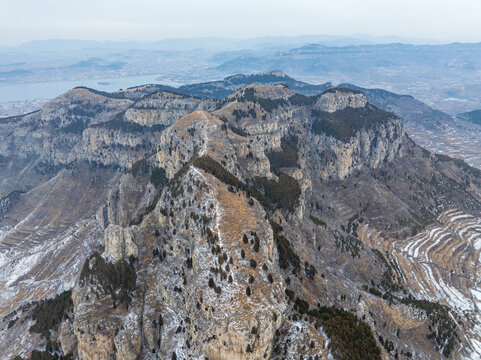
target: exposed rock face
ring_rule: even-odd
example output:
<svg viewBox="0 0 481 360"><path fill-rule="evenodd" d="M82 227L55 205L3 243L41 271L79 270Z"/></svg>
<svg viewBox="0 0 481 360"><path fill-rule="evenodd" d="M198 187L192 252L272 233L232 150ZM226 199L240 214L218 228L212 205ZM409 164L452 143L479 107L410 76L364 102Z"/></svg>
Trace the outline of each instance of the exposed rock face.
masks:
<svg viewBox="0 0 481 360"><path fill-rule="evenodd" d="M7 118L0 123L0 155L5 157L14 156L25 157L34 156L51 165L65 165L80 161L94 162L102 165L129 168L135 162L154 152L161 130L200 106L209 107L211 102L205 102L184 96L163 92L154 94L132 105L133 101L126 99L108 98L107 94L100 95L87 89L80 88L71 91L48 103L41 111L22 117Z"/></svg>
<svg viewBox="0 0 481 360"><path fill-rule="evenodd" d="M133 294L131 309L137 307L136 303L142 301L144 314L142 319L145 349L135 355L157 354L162 358L168 358L174 353L179 357L198 357L206 356L210 359L255 359L274 356L273 345L276 333L284 323L284 313L288 307L284 294L285 285L277 275L281 273L275 260L277 256L272 230L265 219L265 212L256 200L251 206L245 193L233 193L227 190L227 186L211 175L190 166L186 173L180 176L162 195L152 215L148 217L140 228L126 229L110 224L105 231L105 252L114 260L125 258L127 245L133 238L137 239L139 264L146 286L142 292ZM237 124L247 132L243 135L235 134L224 121L234 121L235 111L246 112L249 105L241 100L244 95L241 90L238 95L233 95L231 103L211 114L204 111L196 111L182 118L162 133L155 160L171 179L196 156L211 156L233 174L242 178L257 176L273 178L267 153L281 150L281 138L302 130L303 126L297 122L303 113L292 113L291 117L268 114L264 122L248 117ZM379 154L371 154L369 145L360 154L348 155L358 164L326 170L342 177L363 166L376 167L380 162L394 159L398 152L389 150L387 137L397 140L403 137L402 127L396 122L398 132L385 133L393 125L389 123L379 133L375 130L357 133L351 143L337 145L336 140L328 136L319 141L320 145L340 154L342 146L361 147L370 137L381 137ZM96 327L86 327L98 313L99 302L93 303L83 295L74 308L83 315L76 317L77 329L83 329L78 349L96 348L97 353L105 354L105 348L112 352L119 352L113 339L107 346L102 334ZM287 352L293 356L301 350L301 343L314 336L314 348L304 353L328 358L326 335L318 335L306 325L305 335L299 336L294 329L288 330L281 341L293 347ZM287 100L292 94L281 86L272 89L252 86L255 95ZM303 184L303 192L310 187L311 182L300 169L285 169ZM303 157L319 156L310 152L318 146L314 143L313 147L302 144L299 161L302 165L310 162ZM266 113L259 105L253 105L259 119ZM252 250L253 233L259 242L258 249ZM109 317L113 316L119 310L111 310ZM85 311L87 302L92 310ZM129 340L134 335L124 333ZM93 344L87 339L96 339ZM112 327L108 332L116 332Z"/></svg>
<svg viewBox="0 0 481 360"><path fill-rule="evenodd" d="M343 179L347 177L357 170L360 170L366 167L373 168L377 168L387 162L393 161L396 157L404 155L403 139L404 131L402 124L398 119L393 119L373 129L359 131L350 141L346 143L329 136L323 135L313 137L310 142L311 151L317 154L319 159L316 165L319 166L319 175L324 180Z"/></svg>
<svg viewBox="0 0 481 360"><path fill-rule="evenodd" d="M77 348L78 344L77 341L77 337L75 336L73 326L70 321L64 321L61 326L59 336L59 340L63 353L68 354L72 354L77 353Z"/></svg>
<svg viewBox="0 0 481 360"><path fill-rule="evenodd" d="M264 210L259 204L249 205L245 195L232 193L227 190L227 186L213 177L198 170L192 169L180 180L183 194L178 198L168 192L160 199L155 213L159 217L150 216L144 226L156 228L157 236L148 235L140 245L139 258L145 273L143 278L147 286L144 293L135 296L128 313L121 317L121 308L105 311L105 300L96 300L94 287L81 287L75 293L75 325L79 340L79 353L81 358L90 359L117 353L115 358L128 359L141 355L140 348L131 345L140 319L135 320L135 325L111 324L113 317L126 322L141 304L145 315L142 321L147 353L160 354L160 358L169 358L174 351L179 357L190 355L197 358L203 355L213 359L256 359L272 352L272 340L276 330L282 322L282 314L285 308L284 289L276 267L277 254L271 230L266 223ZM112 254L107 238L122 230L112 224L106 230L106 253ZM259 248L256 252L252 245L243 243L243 233L253 240L253 232L259 240ZM127 354L120 354L119 346L129 344ZM122 337L113 335L119 327L125 327ZM176 213L176 217L165 216L161 213ZM152 256L152 247L160 254ZM138 237L146 229L139 229ZM269 273L272 278L273 286L269 280ZM212 252L212 247L220 249ZM118 344L114 339L122 339ZM188 201L190 205L182 207ZM247 347L253 351L246 352Z"/></svg>
<svg viewBox="0 0 481 360"><path fill-rule="evenodd" d="M41 121L51 123L60 128L64 128L71 124L71 122L80 118L89 118L93 117L92 124L105 122L113 119L119 111L126 108L133 103L130 99L119 99L106 97L105 95L96 93L86 88L76 88L55 99L50 101L44 106L40 112Z"/></svg>
<svg viewBox="0 0 481 360"><path fill-rule="evenodd" d="M105 309L111 307L110 303L104 304L104 307L98 306L96 311L87 307L88 304L83 303L76 306L75 334L78 340L78 351L80 359L94 360L109 359L126 359L130 360L137 359L141 349L141 336L139 308L130 308L128 316L125 310L121 311L117 311L105 312ZM80 312L88 310L85 315ZM89 293L93 298L96 295Z"/></svg>
<svg viewBox="0 0 481 360"><path fill-rule="evenodd" d="M275 331L280 325L285 304L283 286L276 274L276 253L271 230L264 219L264 211L257 203L250 207L245 196L227 191L227 186L211 176L193 169L186 174L182 185L185 193L174 202L180 204L191 199L191 194L196 194L192 205L182 209L174 219L167 217L163 230L168 235L174 229L178 229L176 237L179 248L172 253L168 251L165 259L171 266L163 267L161 278L179 279L167 288L152 291L160 291L163 296L155 296L148 291L146 296L161 299L165 298L170 308L177 309L175 317L167 307L161 312L165 323L173 324L161 332L161 344L178 344L176 351L196 357L203 355L213 359L254 359L271 352L271 344ZM252 245L243 243L243 233L252 241L252 232L259 238L259 250L255 251ZM175 333L175 323L186 324L186 330L179 340ZM209 218L208 222L188 220L192 213ZM191 257L192 266L182 269L179 265L185 262L185 256ZM158 205L170 212L169 199L161 200ZM182 288L181 297L175 294L175 286ZM272 273L275 286L271 286L268 277ZM162 358L171 355L165 350L161 350ZM184 348L186 342L192 344L192 349ZM190 224L187 230L184 226L186 219ZM221 250L212 252L212 247L217 247ZM178 276L184 271L184 280ZM189 186L193 188L193 193L188 192ZM250 353L245 351L248 347L252 349ZM252 266L253 260L257 266Z"/></svg>
<svg viewBox="0 0 481 360"><path fill-rule="evenodd" d="M145 179L139 181L139 177L128 173L121 176L117 186L110 190L107 196L107 200L105 204L97 213L97 220L104 230L111 224L115 225L119 225L123 228L127 228L133 220L137 219L141 213L146 209L153 200L156 194L155 188L151 183L145 184Z"/></svg>
<svg viewBox="0 0 481 360"><path fill-rule="evenodd" d="M123 228L120 226L111 224L106 228L104 233L105 249L105 255L109 256L113 261L118 261L122 259L125 259L131 256L138 257L138 251L136 246L133 240L133 233L131 229L127 228Z"/></svg>
<svg viewBox="0 0 481 360"><path fill-rule="evenodd" d="M68 171L64 170L48 181L22 195L6 215L2 222L0 236L1 253L0 258L1 287L0 304L0 318L9 320L0 329L0 338L10 340L0 342L0 358L10 359L20 354L26 358L33 349L42 350L46 341L39 334L28 331L33 322L26 310L20 310L28 304L42 299L51 298L57 294L72 288L86 258L102 243L103 233L95 218L95 212L105 201L107 189L113 186L119 180L116 175L104 170L91 171L88 167L82 165L76 170ZM73 347L72 340L62 332L62 340L68 350ZM15 322L10 328L6 327L9 321ZM92 177L96 177L96 184L92 183Z"/></svg>
<svg viewBox="0 0 481 360"><path fill-rule="evenodd" d="M172 125L175 121L188 114L194 111L200 106L205 106L206 104L197 99L187 97L180 95L164 92L156 93L135 103L133 107L129 108L125 113L125 119L143 126L151 127L155 125L162 125L167 126Z"/></svg>
<svg viewBox="0 0 481 360"><path fill-rule="evenodd" d="M0 338L27 339L28 344L0 345L0 357L28 356L32 350L45 350L46 339L29 331L37 305L24 306L72 287L73 306L52 328L51 339L59 342L63 353L79 359L232 359L237 360L314 358L321 359L353 358L354 354L371 359L419 358L436 359L444 352L457 359L477 357L479 320L476 278L480 248L477 238L481 208L480 175L461 163L424 153L406 137L400 121L391 114L378 111L360 93L335 89L314 97L300 97L283 85L267 86L251 85L215 103L166 92L140 96L130 89L130 101L79 89L54 101L41 113L1 121L0 153L10 160L0 160L1 171L12 168L11 152L20 145L19 156L33 164L12 170L12 179L22 179L19 173L37 174L30 183L34 188L6 206L0 224L0 274L6 276L0 283ZM67 109L87 108L82 97L97 99L89 106L107 106L90 117L78 110L69 113ZM43 160L55 169L37 175ZM59 132L56 127L69 129L62 139L52 140ZM24 139L32 139L31 144L19 145ZM77 134L79 120L86 121ZM63 163L69 166L56 173Z"/></svg>
<svg viewBox="0 0 481 360"><path fill-rule="evenodd" d="M334 112L346 108L346 107L359 108L366 106L367 102L365 95L357 91L346 89L331 89L325 92L321 95L317 101L316 106L319 110L330 112Z"/></svg>

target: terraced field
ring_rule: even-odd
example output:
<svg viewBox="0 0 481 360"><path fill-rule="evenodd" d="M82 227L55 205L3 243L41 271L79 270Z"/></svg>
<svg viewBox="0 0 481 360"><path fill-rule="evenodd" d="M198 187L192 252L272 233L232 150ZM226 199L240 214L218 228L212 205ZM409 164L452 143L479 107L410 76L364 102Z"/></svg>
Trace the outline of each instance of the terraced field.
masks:
<svg viewBox="0 0 481 360"><path fill-rule="evenodd" d="M413 121L405 123L406 133L419 145L434 153L438 153L461 159L473 167L481 168L481 126L464 121L460 119L454 118L452 122L445 122L432 128L427 128Z"/></svg>
<svg viewBox="0 0 481 360"><path fill-rule="evenodd" d="M6 215L0 219L0 314L8 312L22 304L58 291L63 279L81 266L88 249L86 244L100 237L98 226L93 220L100 201L106 197L109 181L114 181L118 178L107 172L100 171L94 174L83 167L76 170L64 170L45 183L22 195L19 201L13 205Z"/></svg>
<svg viewBox="0 0 481 360"><path fill-rule="evenodd" d="M481 270L480 266L481 244L481 219L456 209L449 209L438 216L436 225L430 227L413 237L401 240L391 239L365 225L360 233L363 240L378 250L392 254L390 258L398 275L416 297L416 298L440 303L450 307L456 313L463 314L473 321L474 326L467 334L467 339L471 346L473 352L471 358L481 358L481 350L480 324L481 316L481 286L480 282Z"/></svg>

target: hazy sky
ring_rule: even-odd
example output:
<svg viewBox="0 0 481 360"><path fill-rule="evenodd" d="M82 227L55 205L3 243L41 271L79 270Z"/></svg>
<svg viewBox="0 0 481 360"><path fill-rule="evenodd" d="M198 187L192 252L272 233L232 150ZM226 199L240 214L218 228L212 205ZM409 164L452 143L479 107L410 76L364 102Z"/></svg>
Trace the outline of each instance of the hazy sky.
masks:
<svg viewBox="0 0 481 360"><path fill-rule="evenodd" d="M476 42L481 41L481 0L475 0L256 0L60 0L0 0L0 45L12 45L31 40L54 38L108 40L142 40L146 41L180 37L201 37L210 36L243 38L270 35L341 34L368 33L372 35L395 35L403 37L429 38L447 41Z"/></svg>

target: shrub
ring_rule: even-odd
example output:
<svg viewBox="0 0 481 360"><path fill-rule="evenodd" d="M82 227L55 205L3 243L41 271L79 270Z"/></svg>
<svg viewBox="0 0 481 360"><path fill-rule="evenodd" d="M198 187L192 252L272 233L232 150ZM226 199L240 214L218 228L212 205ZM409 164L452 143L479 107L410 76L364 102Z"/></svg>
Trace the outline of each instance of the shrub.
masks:
<svg viewBox="0 0 481 360"><path fill-rule="evenodd" d="M62 126L59 130L63 132L73 134L77 134L79 135L83 133L87 126L87 123L83 121L85 120L79 119L75 119L67 125L63 127Z"/></svg>
<svg viewBox="0 0 481 360"><path fill-rule="evenodd" d="M159 189L167 184L167 179L165 169L152 166L147 159L142 159L132 164L130 171L134 177L146 175L150 174L150 182Z"/></svg>
<svg viewBox="0 0 481 360"><path fill-rule="evenodd" d="M313 222L313 223L319 226L322 226L327 227L327 224L322 220L312 215L310 215L311 222L312 220Z"/></svg>
<svg viewBox="0 0 481 360"><path fill-rule="evenodd" d="M48 340L50 337L50 330L55 330L63 319L68 311L72 310L73 304L71 297L71 290L62 293L51 299L44 300L38 303L32 311L31 316L34 321L35 319L35 324L30 327L29 331L39 333Z"/></svg>
<svg viewBox="0 0 481 360"><path fill-rule="evenodd" d="M290 211L292 211L297 204L301 191L297 180L286 174L282 173L278 174L279 180L277 181L256 177L255 182L256 186L263 189L266 197L270 202L275 204L279 208L284 208Z"/></svg>
<svg viewBox="0 0 481 360"><path fill-rule="evenodd" d="M273 231L274 239L276 243L278 251L279 259L279 264L281 268L286 269L291 265L294 269L294 272L298 271L300 267L300 259L298 255L294 251L289 241L282 235L280 233L282 229L279 224L275 223L274 221L270 221L271 226Z"/></svg>
<svg viewBox="0 0 481 360"><path fill-rule="evenodd" d="M318 98L317 96L307 96L300 94L295 93L297 94L295 94L288 98L288 100L292 105L299 106L309 106L315 104Z"/></svg>
<svg viewBox="0 0 481 360"><path fill-rule="evenodd" d="M246 192L257 199L266 210L272 209L272 205L270 201L261 193L257 189L250 187L239 180L239 179L222 167L222 165L208 156L204 156L198 158L194 160L193 165L211 174L221 181L229 185L233 186Z"/></svg>
<svg viewBox="0 0 481 360"><path fill-rule="evenodd" d="M162 168L153 168L151 173L150 180L151 183L158 188L160 188L166 185L167 183L166 171Z"/></svg>
<svg viewBox="0 0 481 360"><path fill-rule="evenodd" d="M232 126L234 125L229 125L229 127L231 130L233 132L239 135L244 137L249 135L244 131L244 130L238 127Z"/></svg>
<svg viewBox="0 0 481 360"><path fill-rule="evenodd" d="M123 112L113 117L115 118L106 122L91 125L94 127L105 128L111 130L118 130L123 132L132 133L138 133L159 132L164 130L166 126L162 125L153 125L152 127L144 126L134 122L126 121L123 116Z"/></svg>
<svg viewBox="0 0 481 360"><path fill-rule="evenodd" d="M281 140L281 151L277 151L268 153L267 156L273 169L277 169L283 167L296 167L297 165L298 154L297 141L297 137L293 137L289 138L283 137Z"/></svg>
<svg viewBox="0 0 481 360"><path fill-rule="evenodd" d="M319 135L324 134L331 136L341 141L346 142L350 140L356 133L358 131L362 129L371 129L385 122L389 119L395 118L395 115L389 112L384 111L372 105L367 105L362 108L357 108L347 107L341 110L336 111L332 113L315 110L312 111L312 116L314 120L312 124L312 132Z"/></svg>
<svg viewBox="0 0 481 360"><path fill-rule="evenodd" d="M302 314L306 314L309 310L309 304L305 301L301 299L298 297L295 302L295 307L297 308L298 312Z"/></svg>
<svg viewBox="0 0 481 360"><path fill-rule="evenodd" d="M133 163L130 169L130 171L134 177L135 177L148 174L150 171L150 165L147 159L142 159Z"/></svg>
<svg viewBox="0 0 481 360"><path fill-rule="evenodd" d="M295 295L294 296L294 292L291 290L287 288L286 288L285 292L289 299L293 300Z"/></svg>
<svg viewBox="0 0 481 360"><path fill-rule="evenodd" d="M135 260L132 256L128 262L123 259L117 262L113 263L104 260L98 252L94 252L91 257L85 261L80 277L80 280L82 284L86 282L99 285L105 294L111 294L115 308L117 297L127 310L131 300L130 296L136 285L136 272L134 266ZM118 291L120 295L116 295Z"/></svg>
<svg viewBox="0 0 481 360"><path fill-rule="evenodd" d="M418 300L409 298L405 298L401 301L406 304L417 308L423 310L426 314L432 326L432 331L426 336L437 344L440 351L445 357L449 357L453 349L455 344L459 339L456 329L457 328L456 324L450 315L448 307L438 303L425 300Z"/></svg>
<svg viewBox="0 0 481 360"><path fill-rule="evenodd" d="M377 289L373 287L370 287L369 290L370 293L378 297L381 297L382 296L382 292Z"/></svg>
<svg viewBox="0 0 481 360"><path fill-rule="evenodd" d="M244 90L244 91L242 96L237 100L242 101L250 101L259 104L266 112L270 113L276 109L280 106L284 106L289 105L287 101L281 98L279 99L263 98L256 96L256 90L252 88L248 88Z"/></svg>
<svg viewBox="0 0 481 360"><path fill-rule="evenodd" d="M321 308L308 311L309 315L319 320L331 342L329 344L329 348L335 359L343 360L356 360L366 359L381 360L381 350L377 347L375 339L371 329L368 324L361 320L355 315L345 310L333 307L321 307ZM305 304L301 303L302 309L305 310Z"/></svg>

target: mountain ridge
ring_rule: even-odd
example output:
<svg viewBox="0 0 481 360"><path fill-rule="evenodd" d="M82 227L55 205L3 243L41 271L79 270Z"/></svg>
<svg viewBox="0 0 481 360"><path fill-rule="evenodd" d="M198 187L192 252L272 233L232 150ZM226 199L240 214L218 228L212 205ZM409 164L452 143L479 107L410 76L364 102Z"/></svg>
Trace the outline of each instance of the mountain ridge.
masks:
<svg viewBox="0 0 481 360"><path fill-rule="evenodd" d="M0 355L7 358L60 354L82 359L189 358L229 359L288 358L350 359L355 358L466 358L478 356L480 316L476 304L481 206L480 171L449 157L432 154L416 145L406 134L400 118L369 103L365 94L354 89L329 88L314 96L299 95L283 84L248 84L220 100L196 98L164 91L145 94L155 88L137 87L118 98L78 88L49 103L40 113L1 120L0 199L17 189L23 191L0 219L2 295L0 299L1 335L8 341L0 346ZM45 314L54 308L60 312L55 321L45 321ZM17 338L28 339L28 345L17 342Z"/></svg>

